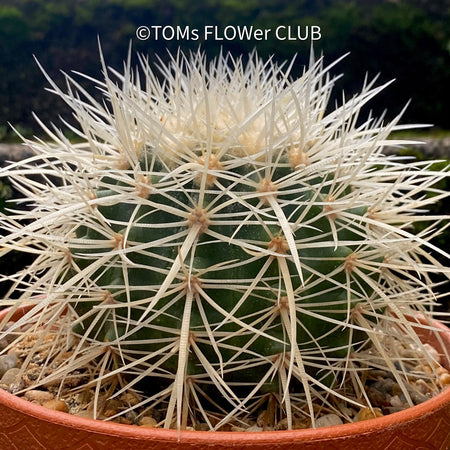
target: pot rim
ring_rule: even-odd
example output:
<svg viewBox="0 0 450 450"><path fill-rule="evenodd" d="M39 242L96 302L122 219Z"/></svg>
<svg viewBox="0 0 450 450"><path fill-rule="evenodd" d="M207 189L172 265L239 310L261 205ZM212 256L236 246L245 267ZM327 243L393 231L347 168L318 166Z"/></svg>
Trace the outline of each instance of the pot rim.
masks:
<svg viewBox="0 0 450 450"><path fill-rule="evenodd" d="M274 443L293 441L310 441L337 438L374 431L396 426L402 423L422 419L436 410L444 408L450 403L450 386L442 392L420 404L385 416L363 421L311 429L248 432L244 431L197 431L142 427L86 418L58 411L51 410L11 394L0 388L0 403L12 409L44 421L82 430L113 436L121 436L130 438L174 442L218 443L247 441L263 443ZM442 331L441 337L450 349L450 329L440 321L433 320L432 325ZM429 320L419 318L420 322L429 325ZM5 310L0 312L0 317L4 314Z"/></svg>

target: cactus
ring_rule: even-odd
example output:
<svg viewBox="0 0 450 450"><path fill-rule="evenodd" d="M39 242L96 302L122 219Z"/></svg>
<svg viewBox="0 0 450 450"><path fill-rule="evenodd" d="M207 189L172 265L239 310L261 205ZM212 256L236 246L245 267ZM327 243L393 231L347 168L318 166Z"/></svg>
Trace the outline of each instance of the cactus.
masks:
<svg viewBox="0 0 450 450"><path fill-rule="evenodd" d="M222 55L208 65L201 52L186 57L181 53L160 67L163 81L152 70L148 59L140 58L140 70L132 70L129 57L122 75L103 66L104 81L91 80L105 97L100 102L69 76L65 93L48 77L54 91L72 108L79 126L65 124L81 141L72 144L59 129L40 124L53 142L25 140L36 156L0 170L27 198L29 209L1 217L8 234L0 239L2 256L14 248L37 255L32 266L10 278L21 295L13 306L33 305L16 326L29 322L57 334L46 366L35 384L62 383L83 367L89 367L91 375L84 387L95 391L95 414L99 414L99 400L103 392L114 397L131 390L142 393L139 408L164 404L163 426L182 428L199 420L215 429L274 398L290 429L296 412L309 416L314 427L317 400L331 407L336 399L358 404L367 403L360 380L370 364L390 370L409 400L405 370L384 350L385 340L393 336L423 348L406 317L437 303L429 272L450 273L429 254L429 250L448 256L429 241L438 233L443 218L420 214L423 209L448 194L432 187L449 172L433 172L427 163L407 162L381 152L386 147L410 143L388 138L394 130L411 128L398 125L401 114L388 125L374 118L360 119L361 109L385 87L366 82L359 93L330 112L328 102L335 80L321 59L312 61L301 77L292 81L288 69L250 54L248 63ZM346 397L343 385L350 381L362 398ZM428 219L433 224L414 235L412 224ZM69 358L60 358L70 348Z"/></svg>

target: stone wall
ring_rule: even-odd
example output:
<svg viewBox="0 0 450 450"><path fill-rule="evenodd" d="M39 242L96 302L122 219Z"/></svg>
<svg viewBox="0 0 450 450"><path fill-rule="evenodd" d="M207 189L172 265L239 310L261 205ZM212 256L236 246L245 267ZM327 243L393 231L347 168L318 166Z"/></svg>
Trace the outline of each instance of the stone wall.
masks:
<svg viewBox="0 0 450 450"><path fill-rule="evenodd" d="M450 159L450 137L445 137L441 138L418 138L414 140L423 142L420 144L416 144L411 147L415 150L419 151L427 159ZM394 153L398 152L398 148L392 147L387 147L386 150L387 153Z"/></svg>
<svg viewBox="0 0 450 450"><path fill-rule="evenodd" d="M26 146L21 144L0 144L0 166L4 166L7 161L19 161L24 159L32 155L32 151Z"/></svg>

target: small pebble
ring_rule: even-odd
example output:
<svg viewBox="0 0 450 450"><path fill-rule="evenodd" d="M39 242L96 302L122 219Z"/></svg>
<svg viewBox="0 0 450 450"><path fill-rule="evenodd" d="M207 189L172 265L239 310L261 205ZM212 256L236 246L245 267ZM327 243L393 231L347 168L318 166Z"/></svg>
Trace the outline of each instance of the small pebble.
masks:
<svg viewBox="0 0 450 450"><path fill-rule="evenodd" d="M68 412L68 408L67 404L62 400L54 399L44 403L42 406L48 409L51 409L57 411Z"/></svg>
<svg viewBox="0 0 450 450"><path fill-rule="evenodd" d="M383 408L383 410L385 413L386 414L392 414L398 412L406 410L404 405L400 407L396 407L390 406L392 407L387 407Z"/></svg>
<svg viewBox="0 0 450 450"><path fill-rule="evenodd" d="M258 415L256 424L264 429L272 429L275 425L274 421L275 419L273 415L268 412L268 410L264 410Z"/></svg>
<svg viewBox="0 0 450 450"><path fill-rule="evenodd" d="M0 351L5 349L9 344L8 340L6 338L2 338L1 340L0 338Z"/></svg>
<svg viewBox="0 0 450 450"><path fill-rule="evenodd" d="M402 391L398 383L393 380L389 378L388 378L383 382L385 383L381 383L381 389L382 391L387 393L396 395L397 393L401 393Z"/></svg>
<svg viewBox="0 0 450 450"><path fill-rule="evenodd" d="M375 377L376 378L381 377L379 378L384 378L388 376L388 372L384 370L378 369L373 369L369 371L371 372L370 373L371 377Z"/></svg>
<svg viewBox="0 0 450 450"><path fill-rule="evenodd" d="M387 379L395 380L395 377L393 373L389 371L387 371L385 376L382 376L382 380Z"/></svg>
<svg viewBox="0 0 450 450"><path fill-rule="evenodd" d="M415 405L417 405L424 402L430 398L426 396L417 391L410 391L410 395L411 399Z"/></svg>
<svg viewBox="0 0 450 450"><path fill-rule="evenodd" d="M5 372L0 381L0 383L5 385L10 386L14 384L18 384L20 381L20 377L18 376L21 369L17 368L12 368Z"/></svg>
<svg viewBox="0 0 450 450"><path fill-rule="evenodd" d="M134 406L138 404L141 400L140 396L137 394L133 392L125 392L120 398L122 402L131 406Z"/></svg>
<svg viewBox="0 0 450 450"><path fill-rule="evenodd" d="M106 409L111 410L119 410L123 404L121 401L115 398L113 399L111 399L107 400L105 407Z"/></svg>
<svg viewBox="0 0 450 450"><path fill-rule="evenodd" d="M121 416L123 417L131 423L134 424L136 424L137 420L137 412L132 410L126 413L125 416ZM119 413L119 411L116 412Z"/></svg>
<svg viewBox="0 0 450 450"><path fill-rule="evenodd" d="M418 379L415 384L418 391L419 392L422 394L429 394L433 391L431 387L422 379Z"/></svg>
<svg viewBox="0 0 450 450"><path fill-rule="evenodd" d="M115 416L119 411L115 409L106 409L103 414L106 418L109 418Z"/></svg>
<svg viewBox="0 0 450 450"><path fill-rule="evenodd" d="M245 429L246 432L259 432L263 431L263 427L261 427L255 424Z"/></svg>
<svg viewBox="0 0 450 450"><path fill-rule="evenodd" d="M288 428L288 419L285 417L278 422L275 427L275 430L287 430Z"/></svg>
<svg viewBox="0 0 450 450"><path fill-rule="evenodd" d="M394 381L390 378L383 378L385 379L380 379L371 385L372 388L384 394L389 393L390 391L391 386Z"/></svg>
<svg viewBox="0 0 450 450"><path fill-rule="evenodd" d="M17 367L18 361L17 355L13 353L9 354L3 355L0 356L0 377L2 377L9 369Z"/></svg>
<svg viewBox="0 0 450 450"><path fill-rule="evenodd" d="M114 421L121 424L131 425L132 423L131 421L124 417L120 416L121 417L116 417L118 418ZM100 419L104 419L104 417L100 417Z"/></svg>
<svg viewBox="0 0 450 450"><path fill-rule="evenodd" d="M298 419L294 418L293 420L293 424L292 428L295 429L306 429L311 427L311 423L309 419Z"/></svg>
<svg viewBox="0 0 450 450"><path fill-rule="evenodd" d="M94 418L94 415L92 410L83 410L79 411L74 415L85 418L92 419Z"/></svg>
<svg viewBox="0 0 450 450"><path fill-rule="evenodd" d="M450 384L450 374L448 372L440 375L439 379L442 385L445 386L449 386Z"/></svg>
<svg viewBox="0 0 450 450"><path fill-rule="evenodd" d="M316 426L317 428L322 427L338 425L342 425L343 423L342 419L338 416L335 414L330 413L332 414L327 414L318 418L316 421Z"/></svg>
<svg viewBox="0 0 450 450"><path fill-rule="evenodd" d="M390 394L395 396L396 395L400 395L404 392L403 391L401 387L398 383L394 382L390 387Z"/></svg>
<svg viewBox="0 0 450 450"><path fill-rule="evenodd" d="M424 364L426 365L420 365L421 371L427 374L432 375L433 373L433 368L428 364Z"/></svg>
<svg viewBox="0 0 450 450"><path fill-rule="evenodd" d="M398 395L397 395L390 397L390 402L391 406L398 408L404 408L404 404L403 402Z"/></svg>
<svg viewBox="0 0 450 450"><path fill-rule="evenodd" d="M35 390L29 390L31 391L27 391L24 395L25 399L31 402L33 402L41 405L54 399L54 395L47 391Z"/></svg>
<svg viewBox="0 0 450 450"><path fill-rule="evenodd" d="M123 404L120 400L116 399L109 399L108 401L107 399L105 406L105 410L103 414L106 417L111 417L119 413L120 409Z"/></svg>
<svg viewBox="0 0 450 450"><path fill-rule="evenodd" d="M435 360L437 364L442 364L442 358L440 354L434 347L427 343L423 345L425 346L424 347L425 351Z"/></svg>
<svg viewBox="0 0 450 450"><path fill-rule="evenodd" d="M383 416L381 409L377 408L369 409L371 408L363 408L358 412L357 417L357 421L363 421Z"/></svg>
<svg viewBox="0 0 450 450"><path fill-rule="evenodd" d="M389 404L387 394L379 390L372 386L370 386L367 391L367 394L370 400L370 403L375 406L384 406L388 404Z"/></svg>

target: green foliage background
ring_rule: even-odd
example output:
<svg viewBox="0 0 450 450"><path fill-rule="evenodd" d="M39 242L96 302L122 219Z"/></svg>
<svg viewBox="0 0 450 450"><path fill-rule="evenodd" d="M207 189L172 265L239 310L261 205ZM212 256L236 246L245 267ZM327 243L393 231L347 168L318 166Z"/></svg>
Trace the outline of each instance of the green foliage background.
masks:
<svg viewBox="0 0 450 450"><path fill-rule="evenodd" d="M340 86L350 93L359 89L367 70L370 78L380 73L380 82L396 78L396 83L372 105L375 110L387 108L394 115L412 98L406 117L407 121L432 123L439 127L450 129L450 105L444 100L450 97L450 0L362 0L358 1L330 0L271 0L207 0L194 2L182 0L2 0L0 7L0 139L10 140L13 134L7 124L11 123L21 131L31 134L38 130L30 111L34 111L45 121L54 120L65 108L54 97L44 92L45 80L33 59L34 54L53 78L60 76L59 69L64 71L77 70L98 77L99 65L97 38L99 37L107 63L119 69L131 41L135 50L152 55L157 53L165 57L167 48L174 51L179 45L184 49L196 49L200 41L139 41L134 34L139 25L170 25L202 29L207 24L223 27L243 25L274 29L279 25L306 26L317 25L321 27L322 39L314 42L315 53L323 53L329 62L347 52L352 52L336 69L337 73L343 72L345 76ZM266 41L212 41L200 42L204 50L212 56L221 49L237 53L246 52L255 48L264 56L273 54L276 59L285 60L298 53L294 74L298 74L307 62L311 41L281 41L270 39Z"/></svg>

